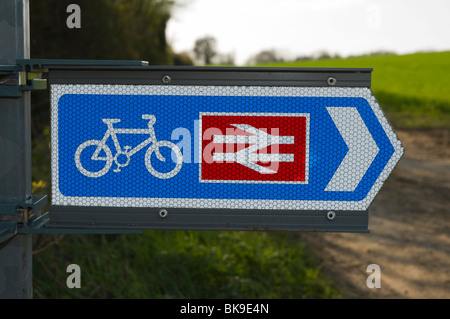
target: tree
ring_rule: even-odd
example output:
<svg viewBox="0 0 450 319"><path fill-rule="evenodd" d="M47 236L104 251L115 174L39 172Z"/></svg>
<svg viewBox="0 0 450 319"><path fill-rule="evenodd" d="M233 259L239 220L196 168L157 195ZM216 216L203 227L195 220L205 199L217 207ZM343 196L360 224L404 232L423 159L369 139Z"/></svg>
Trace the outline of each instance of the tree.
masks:
<svg viewBox="0 0 450 319"><path fill-rule="evenodd" d="M251 57L248 62L248 64L260 64L276 62L280 62L284 60L276 50L272 49L270 50L264 50Z"/></svg>
<svg viewBox="0 0 450 319"><path fill-rule="evenodd" d="M204 37L199 39L195 41L194 50L194 52L196 59L203 61L205 65L208 65L212 63L212 59L217 53L216 46L217 48L217 42L215 38L211 36L206 36Z"/></svg>
<svg viewBox="0 0 450 319"><path fill-rule="evenodd" d="M217 64L222 65L234 65L235 63L235 61L234 54L230 53L218 53L216 57Z"/></svg>

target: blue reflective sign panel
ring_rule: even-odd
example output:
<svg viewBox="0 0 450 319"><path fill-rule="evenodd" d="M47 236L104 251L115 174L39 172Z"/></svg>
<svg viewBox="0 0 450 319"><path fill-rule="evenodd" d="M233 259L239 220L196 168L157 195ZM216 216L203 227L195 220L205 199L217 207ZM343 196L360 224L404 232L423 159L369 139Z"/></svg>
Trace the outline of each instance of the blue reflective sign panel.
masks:
<svg viewBox="0 0 450 319"><path fill-rule="evenodd" d="M370 89L366 88L340 88L207 86L82 85L52 84L52 204L64 206L152 207L298 210L366 210L403 153L403 147L385 118Z"/></svg>

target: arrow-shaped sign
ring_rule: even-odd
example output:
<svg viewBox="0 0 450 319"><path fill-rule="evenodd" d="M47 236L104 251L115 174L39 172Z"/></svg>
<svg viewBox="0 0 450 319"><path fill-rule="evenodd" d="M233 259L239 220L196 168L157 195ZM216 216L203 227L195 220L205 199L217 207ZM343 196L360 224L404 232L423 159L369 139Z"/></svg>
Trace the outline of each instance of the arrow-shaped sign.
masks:
<svg viewBox="0 0 450 319"><path fill-rule="evenodd" d="M181 209L168 214L173 217L154 221L157 226L175 218L174 227L182 226L215 225L228 229L236 216L244 216L233 225L239 228L251 227L256 212L263 212L257 217L266 216L257 227L270 227L274 221L283 227L291 227L292 218L296 219L294 228L314 230L317 223L323 229L352 230L367 230L367 216L366 211L403 154L404 149L368 85L370 80L355 87L346 87L343 79L337 82L343 86L326 87L298 85L296 78L291 82L281 81L269 86L259 85L242 85L242 79L235 85L175 85L171 86L147 85L105 85L52 83L52 153L53 181L52 206L136 208L140 212L147 209ZM105 155L109 148L115 161L124 154L115 148L113 135L105 143L101 137L108 135L98 126L105 117L123 119L124 126L117 126L118 139L135 146L151 141L120 175L110 171L98 178L86 178L77 167L74 157L79 146L86 141L93 140L78 158L89 171L105 170L106 161L92 161L92 156L98 147ZM158 173L165 174L176 166L171 142L177 145L183 156L183 166L174 178L162 179L148 173L150 165ZM148 131L146 123L142 121L142 114L153 114L158 120L154 126L154 133L136 134ZM158 148L166 161L162 161L155 155ZM198 220L191 221L191 212L198 212ZM217 218L217 222L210 220L210 209ZM70 219L64 211L58 217ZM325 218L331 210L334 220ZM185 208L188 215L182 216ZM171 105L161 109L160 105Z"/></svg>
<svg viewBox="0 0 450 319"><path fill-rule="evenodd" d="M213 160L216 161L236 162L262 174L273 174L278 171L255 163L258 162L294 162L294 154L283 154L273 153L273 148L271 154L263 153L256 153L257 151L272 145L285 144L294 144L294 136L279 136L269 134L248 124L230 124L233 126L252 135L213 135L213 143L242 144L250 144L250 146L233 153L213 153Z"/></svg>
<svg viewBox="0 0 450 319"><path fill-rule="evenodd" d="M326 108L338 130L348 147L348 151L344 158L325 189L325 191L345 191L350 192L354 191L369 168L379 151L378 147L363 120L355 107L328 107Z"/></svg>

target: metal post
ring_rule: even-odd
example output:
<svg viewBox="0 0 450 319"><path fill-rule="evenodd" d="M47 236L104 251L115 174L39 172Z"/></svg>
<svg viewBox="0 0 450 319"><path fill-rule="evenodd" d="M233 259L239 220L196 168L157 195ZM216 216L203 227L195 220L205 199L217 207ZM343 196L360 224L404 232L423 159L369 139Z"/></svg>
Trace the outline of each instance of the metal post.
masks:
<svg viewBox="0 0 450 319"><path fill-rule="evenodd" d="M24 201L31 196L31 169L30 92L23 92L22 97L12 98L0 97L0 203L11 203ZM24 235L20 234L12 237L0 243L0 298L19 299L32 298L32 235ZM28 59L30 54L29 27L29 0L0 0L0 65L16 65L16 59Z"/></svg>

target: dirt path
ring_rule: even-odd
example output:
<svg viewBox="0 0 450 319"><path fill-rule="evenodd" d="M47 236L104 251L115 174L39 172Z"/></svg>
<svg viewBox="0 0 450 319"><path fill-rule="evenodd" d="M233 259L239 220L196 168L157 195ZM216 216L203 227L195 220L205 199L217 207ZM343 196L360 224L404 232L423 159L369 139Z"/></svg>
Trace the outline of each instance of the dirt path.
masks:
<svg viewBox="0 0 450 319"><path fill-rule="evenodd" d="M334 279L338 287L342 288L349 298L388 298L392 299L405 298L450 299L450 130L395 130L405 148L405 154L380 191L369 209L369 225L370 233L302 233L301 237L305 240L322 265L324 271ZM366 271L368 264L379 264L381 271L381 288L368 288L366 284L367 277L371 274Z"/></svg>

